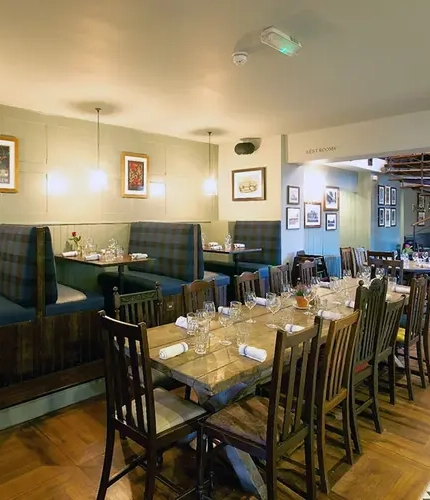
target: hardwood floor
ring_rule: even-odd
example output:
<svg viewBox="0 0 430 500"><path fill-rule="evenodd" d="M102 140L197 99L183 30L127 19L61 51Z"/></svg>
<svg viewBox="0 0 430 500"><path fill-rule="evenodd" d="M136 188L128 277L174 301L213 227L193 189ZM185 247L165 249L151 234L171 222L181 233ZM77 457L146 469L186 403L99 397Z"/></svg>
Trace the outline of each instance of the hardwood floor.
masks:
<svg viewBox="0 0 430 500"><path fill-rule="evenodd" d="M35 500L95 500L103 457L105 424L104 403L102 398L96 398L0 433L0 500L24 499ZM364 452L352 468L341 462L336 466L332 476L333 490L329 496L319 495L319 499L344 500L370 500L396 499L415 500L426 498L426 487L430 481L430 389L424 390L415 385L415 403L407 402L406 389L398 388L398 401L395 407L390 405L386 393L381 396L384 433L379 435L374 432L372 422L364 417L359 417L360 429ZM185 488L194 485L194 456L189 447L184 445L166 453L163 474ZM144 471L136 470L108 490L107 499L112 500L143 499L143 485ZM251 497L242 491L233 475L228 475L226 465L218 476L214 499L238 500ZM132 447L117 440L114 464L115 471L120 469L133 452ZM329 448L330 467L334 465L343 454L338 437L333 436ZM175 496L168 488L157 482L156 500L172 500ZM299 498L280 485L279 499L283 500ZM283 464L279 474L284 475L289 464ZM295 458L302 459L300 449ZM290 469L289 476L294 475Z"/></svg>

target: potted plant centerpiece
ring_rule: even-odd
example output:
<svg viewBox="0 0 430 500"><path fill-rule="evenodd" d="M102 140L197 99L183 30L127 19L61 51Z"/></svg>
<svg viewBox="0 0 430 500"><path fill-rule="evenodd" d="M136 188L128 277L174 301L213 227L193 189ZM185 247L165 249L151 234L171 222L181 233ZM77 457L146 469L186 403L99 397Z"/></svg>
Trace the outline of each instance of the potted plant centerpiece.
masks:
<svg viewBox="0 0 430 500"><path fill-rule="evenodd" d="M307 296L309 292L309 288L306 286L302 284L298 284L296 287L294 295L296 299L296 301L297 307L302 308L307 308L309 304L309 299L308 301Z"/></svg>

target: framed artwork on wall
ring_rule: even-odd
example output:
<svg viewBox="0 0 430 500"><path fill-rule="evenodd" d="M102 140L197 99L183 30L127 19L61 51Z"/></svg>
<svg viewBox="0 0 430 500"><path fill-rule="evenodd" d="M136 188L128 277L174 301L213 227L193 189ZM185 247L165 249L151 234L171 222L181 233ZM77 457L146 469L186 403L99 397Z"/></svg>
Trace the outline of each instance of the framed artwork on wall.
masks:
<svg viewBox="0 0 430 500"><path fill-rule="evenodd" d="M391 205L391 190L390 186L385 186L385 205Z"/></svg>
<svg viewBox="0 0 430 500"><path fill-rule="evenodd" d="M288 185L287 188L287 204L292 205L296 205L300 204L300 187L296 186L292 186Z"/></svg>
<svg viewBox="0 0 430 500"><path fill-rule="evenodd" d="M378 185L378 205L384 205L385 203L385 186L381 185Z"/></svg>
<svg viewBox="0 0 430 500"><path fill-rule="evenodd" d="M329 231L333 230L337 230L337 220L338 214L336 213L326 213L325 216L326 230Z"/></svg>
<svg viewBox="0 0 430 500"><path fill-rule="evenodd" d="M305 216L304 218L305 228L321 228L321 216L322 212L321 207L321 202L306 202L304 205Z"/></svg>
<svg viewBox="0 0 430 500"><path fill-rule="evenodd" d="M266 167L257 167L259 168L254 168L232 171L232 201L261 201L266 200Z"/></svg>
<svg viewBox="0 0 430 500"><path fill-rule="evenodd" d="M300 208L287 207L286 210L286 228L287 230L291 230L300 229L301 227L301 212Z"/></svg>
<svg viewBox="0 0 430 500"><path fill-rule="evenodd" d="M394 208L392 208L391 211L391 227L395 227L397 224L397 210Z"/></svg>
<svg viewBox="0 0 430 500"><path fill-rule="evenodd" d="M125 152L123 152L121 156L121 189L122 197L127 198L140 198L144 199L148 197L148 179L149 159L148 155Z"/></svg>
<svg viewBox="0 0 430 500"><path fill-rule="evenodd" d="M339 187L331 186L326 186L324 193L324 211L339 211L340 196L340 192Z"/></svg>
<svg viewBox="0 0 430 500"><path fill-rule="evenodd" d="M379 207L381 208L378 208L378 227L384 227L385 225L385 210L383 207Z"/></svg>
<svg viewBox="0 0 430 500"><path fill-rule="evenodd" d="M396 206L397 204L397 188L392 187L391 190L391 204L392 206Z"/></svg>
<svg viewBox="0 0 430 500"><path fill-rule="evenodd" d="M422 194L417 194L417 208L421 210L424 210L425 208L425 196Z"/></svg>
<svg viewBox="0 0 430 500"><path fill-rule="evenodd" d="M421 222L422 221L426 218L426 214L425 211L418 211L417 216L417 220L419 223L416 225L421 226L425 226L425 222Z"/></svg>
<svg viewBox="0 0 430 500"><path fill-rule="evenodd" d="M385 208L385 227L391 227L391 209L389 208Z"/></svg>
<svg viewBox="0 0 430 500"><path fill-rule="evenodd" d="M0 136L0 192L5 193L18 193L19 167L18 161L19 159L19 143L17 138L8 136Z"/></svg>

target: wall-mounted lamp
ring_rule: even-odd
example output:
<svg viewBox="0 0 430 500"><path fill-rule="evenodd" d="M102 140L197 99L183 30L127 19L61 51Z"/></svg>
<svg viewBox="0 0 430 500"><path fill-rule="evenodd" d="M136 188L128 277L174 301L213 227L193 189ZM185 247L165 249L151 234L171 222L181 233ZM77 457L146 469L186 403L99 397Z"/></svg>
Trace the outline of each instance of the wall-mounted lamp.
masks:
<svg viewBox="0 0 430 500"><path fill-rule="evenodd" d="M50 196L57 196L66 194L69 190L69 184L66 177L60 172L53 171L47 174L46 173L47 195Z"/></svg>
<svg viewBox="0 0 430 500"><path fill-rule="evenodd" d="M218 194L217 191L217 183L214 177L211 177L207 179L206 178L203 184L203 190L205 195L208 196L215 196ZM211 160L211 137L212 133L210 130L208 133L208 162L209 172L211 172L212 163Z"/></svg>
<svg viewBox="0 0 430 500"><path fill-rule="evenodd" d="M89 185L91 192L97 192L106 191L108 188L108 181L106 173L101 170L100 169L100 114L101 108L95 108L97 115L97 159L96 170L90 170Z"/></svg>
<svg viewBox="0 0 430 500"><path fill-rule="evenodd" d="M165 187L165 183L163 182L150 181L149 188L151 198L152 197L162 198L165 197L166 188Z"/></svg>

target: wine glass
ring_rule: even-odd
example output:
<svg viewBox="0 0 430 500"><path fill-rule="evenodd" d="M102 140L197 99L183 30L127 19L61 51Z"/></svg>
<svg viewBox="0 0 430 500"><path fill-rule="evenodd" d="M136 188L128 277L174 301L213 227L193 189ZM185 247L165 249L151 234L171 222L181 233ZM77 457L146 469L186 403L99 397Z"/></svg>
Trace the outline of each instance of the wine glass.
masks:
<svg viewBox="0 0 430 500"><path fill-rule="evenodd" d="M224 331L224 338L220 340L220 343L226 346L231 345L232 342L227 338L227 332L228 328L232 323L232 319L230 315L223 312L219 313L219 318L218 318L220 323L223 327Z"/></svg>
<svg viewBox="0 0 430 500"><path fill-rule="evenodd" d="M307 304L306 306L307 310L303 313L306 315L312 315L312 313L309 308L310 303L316 295L316 289L313 287L306 287L303 291L303 297Z"/></svg>
<svg viewBox="0 0 430 500"><path fill-rule="evenodd" d="M268 292L270 293L266 293L266 306L272 314L272 323L267 324L268 327L273 329L277 329L277 325L275 323L275 314L280 310L281 306L281 298L274 293Z"/></svg>
<svg viewBox="0 0 430 500"><path fill-rule="evenodd" d="M209 321L209 330L211 321L215 319L216 314L216 310L215 303L212 301L204 301L203 306L204 311L205 311ZM209 335L212 336L212 334Z"/></svg>
<svg viewBox="0 0 430 500"><path fill-rule="evenodd" d="M281 300L282 308L286 308L288 304L287 303L288 300L291 296L293 292L292 289L291 285L288 283L283 283L281 286Z"/></svg>
<svg viewBox="0 0 430 500"><path fill-rule="evenodd" d="M250 291L252 292L246 292L244 297L245 301L245 305L249 310L249 319L245 322L248 323L253 323L257 322L252 318L252 310L256 304L256 296L255 292Z"/></svg>

